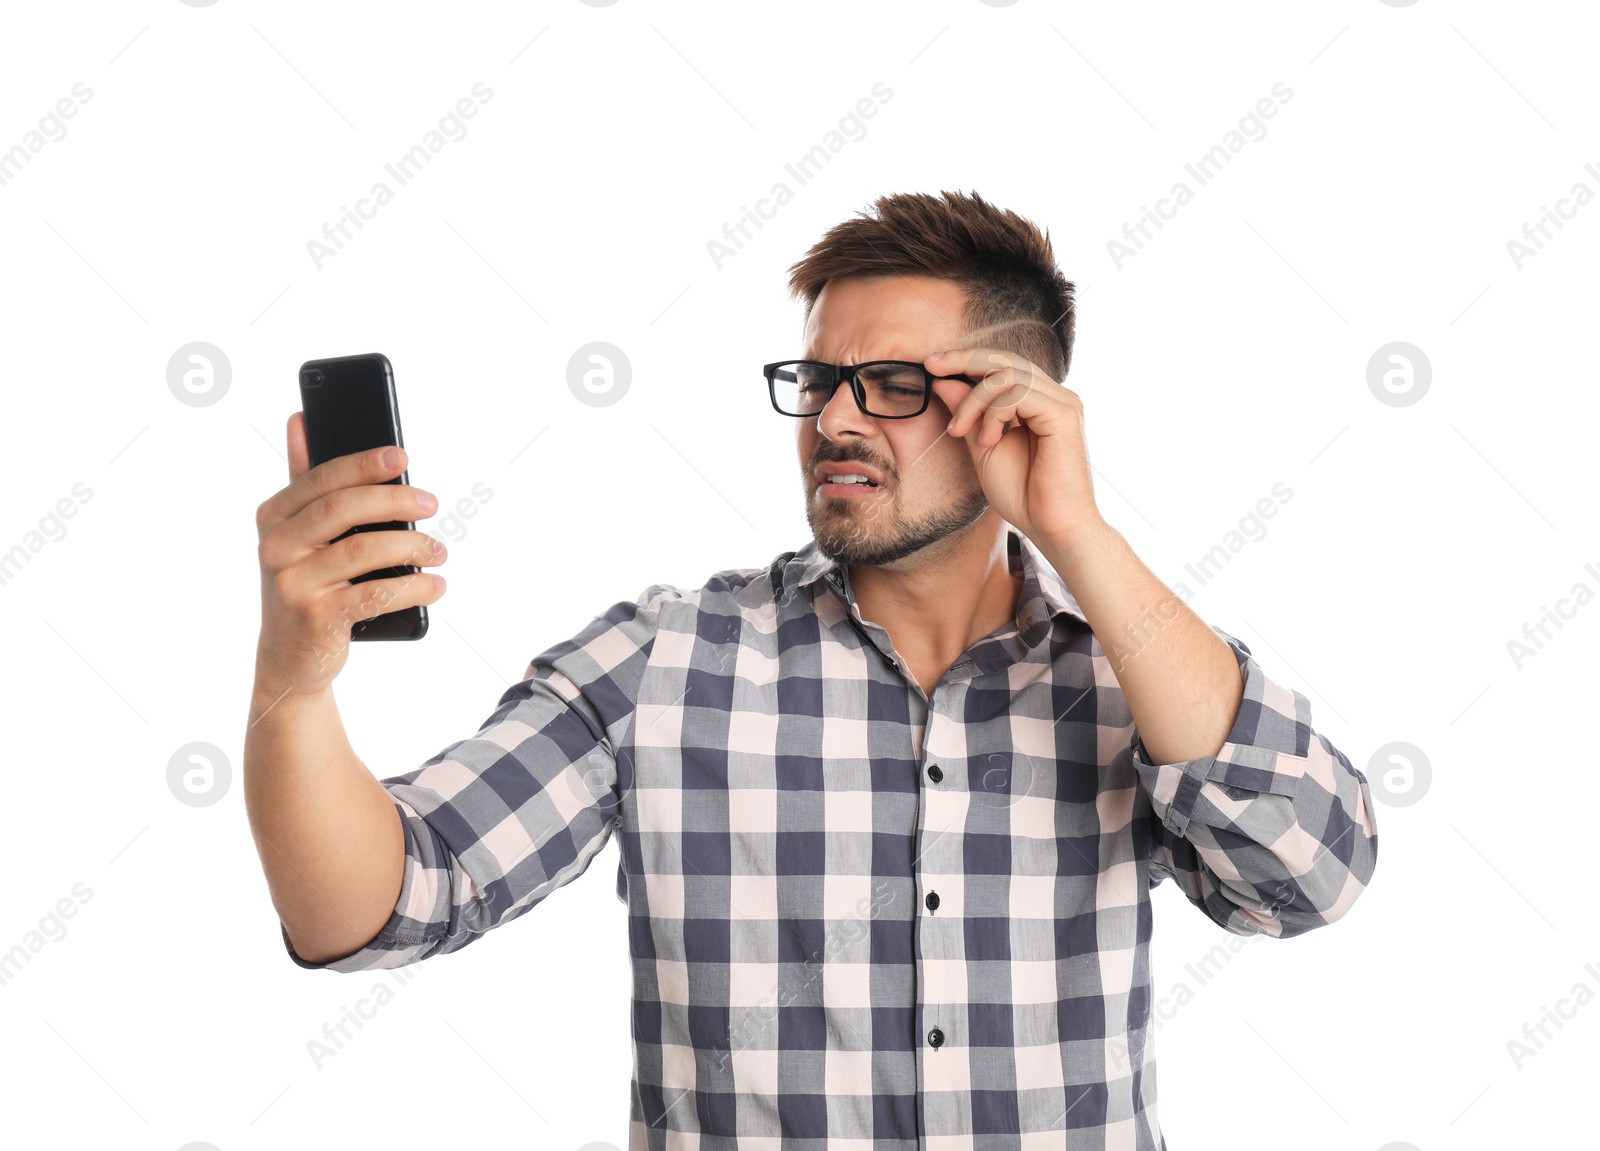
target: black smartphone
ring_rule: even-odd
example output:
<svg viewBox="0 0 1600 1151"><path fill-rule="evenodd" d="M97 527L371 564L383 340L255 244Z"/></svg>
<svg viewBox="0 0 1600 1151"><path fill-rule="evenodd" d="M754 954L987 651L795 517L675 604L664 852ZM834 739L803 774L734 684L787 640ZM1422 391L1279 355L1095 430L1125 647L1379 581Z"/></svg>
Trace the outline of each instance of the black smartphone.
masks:
<svg viewBox="0 0 1600 1151"><path fill-rule="evenodd" d="M404 446L390 361L380 353L309 360L300 367L299 384L311 465L381 446ZM411 640L423 638L429 625L425 606L417 605L352 622L350 640ZM354 578L352 583L419 573L419 566L404 565L379 569ZM391 522L355 525L329 543L337 542L358 531L414 529L414 522ZM386 483L410 484L407 470Z"/></svg>

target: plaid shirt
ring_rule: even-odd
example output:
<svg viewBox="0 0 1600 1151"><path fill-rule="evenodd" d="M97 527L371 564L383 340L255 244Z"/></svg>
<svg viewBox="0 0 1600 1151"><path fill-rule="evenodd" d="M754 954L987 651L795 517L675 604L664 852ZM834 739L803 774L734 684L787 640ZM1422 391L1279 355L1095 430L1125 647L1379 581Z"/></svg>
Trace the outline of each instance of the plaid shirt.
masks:
<svg viewBox="0 0 1600 1151"><path fill-rule="evenodd" d="M926 696L882 627L861 617L844 570L809 545L760 569L721 571L694 592L657 583L536 657L477 733L385 783L403 821L407 863L395 913L363 950L318 966L346 972L399 966L458 949L524 913L583 872L615 831L620 850L616 892L629 910L634 1054L629 1149L850 1151L1165 1147L1157 1122L1149 889L1169 876L1206 916L1233 934L1297 935L1342 916L1371 879L1377 847L1368 781L1311 723L1306 697L1268 678L1243 643L1213 628L1235 651L1244 687L1239 713L1218 755L1171 765L1150 763L1108 659L1060 577L1017 529L1007 528L1012 572L1024 579L1015 620L975 643Z"/></svg>

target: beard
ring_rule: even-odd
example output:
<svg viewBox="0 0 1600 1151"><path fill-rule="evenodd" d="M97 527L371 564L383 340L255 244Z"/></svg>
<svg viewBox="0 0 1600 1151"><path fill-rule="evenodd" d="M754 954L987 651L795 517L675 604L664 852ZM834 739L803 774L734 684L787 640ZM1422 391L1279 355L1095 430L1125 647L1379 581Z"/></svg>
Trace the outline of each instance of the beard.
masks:
<svg viewBox="0 0 1600 1151"><path fill-rule="evenodd" d="M814 495L807 503L806 515L819 551L842 567L888 565L969 528L989 510L989 503L981 488L975 485L957 501L939 505L925 515L911 518L902 514L900 505L886 489L872 498L838 497L818 501Z"/></svg>

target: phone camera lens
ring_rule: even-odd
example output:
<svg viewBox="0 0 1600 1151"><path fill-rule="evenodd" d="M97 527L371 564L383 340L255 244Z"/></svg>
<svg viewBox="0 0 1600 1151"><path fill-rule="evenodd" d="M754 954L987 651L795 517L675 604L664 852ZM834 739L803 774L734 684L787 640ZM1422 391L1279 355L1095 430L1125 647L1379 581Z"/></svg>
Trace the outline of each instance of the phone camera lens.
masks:
<svg viewBox="0 0 1600 1151"><path fill-rule="evenodd" d="M302 373L302 383L307 387L317 387L321 386L324 380L324 375L322 371L315 369L311 369Z"/></svg>

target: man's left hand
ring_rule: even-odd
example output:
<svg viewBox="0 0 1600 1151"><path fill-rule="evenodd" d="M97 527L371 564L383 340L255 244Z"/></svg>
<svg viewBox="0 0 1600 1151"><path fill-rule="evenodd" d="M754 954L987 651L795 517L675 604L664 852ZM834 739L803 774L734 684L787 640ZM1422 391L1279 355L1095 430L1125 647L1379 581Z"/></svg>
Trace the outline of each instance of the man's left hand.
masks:
<svg viewBox="0 0 1600 1151"><path fill-rule="evenodd" d="M1095 504L1085 442L1083 408L1079 396L1023 357L1004 350L982 347L938 352L923 362L935 376L965 376L971 385L957 379L935 379L932 390L954 414L948 434L966 440L985 495L994 511L1037 545L1068 542L1081 530L1104 522Z"/></svg>

